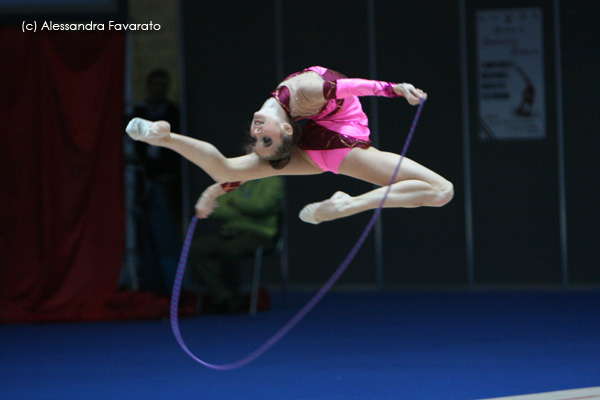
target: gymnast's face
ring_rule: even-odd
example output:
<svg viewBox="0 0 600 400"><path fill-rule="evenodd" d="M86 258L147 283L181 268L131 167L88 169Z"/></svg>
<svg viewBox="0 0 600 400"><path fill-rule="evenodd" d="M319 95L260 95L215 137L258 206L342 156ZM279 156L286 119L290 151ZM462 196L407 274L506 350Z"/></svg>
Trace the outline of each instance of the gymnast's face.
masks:
<svg viewBox="0 0 600 400"><path fill-rule="evenodd" d="M250 129L250 133L254 152L260 157L267 160L275 153L281 144L283 135L285 131L282 123L277 118L270 115L258 112L254 114Z"/></svg>

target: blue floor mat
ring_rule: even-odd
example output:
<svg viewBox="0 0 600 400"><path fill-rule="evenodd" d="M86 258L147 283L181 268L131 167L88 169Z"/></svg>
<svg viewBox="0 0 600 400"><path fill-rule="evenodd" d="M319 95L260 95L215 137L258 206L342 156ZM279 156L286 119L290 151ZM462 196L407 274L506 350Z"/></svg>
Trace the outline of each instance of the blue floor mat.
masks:
<svg viewBox="0 0 600 400"><path fill-rule="evenodd" d="M428 399L476 399L595 386L600 386L600 291L524 291L490 292L364 291L330 293L300 324L258 360L238 370L223 372L211 370L196 363L179 348L171 332L168 321L136 321L101 323L16 325L0 325L0 399L87 399L249 399L319 400L324 399ZM214 363L229 363L247 355L280 328L309 299L310 293L293 294L289 308L284 308L275 303L273 308L254 317L248 315L191 317L180 321L181 332L189 348L202 359Z"/></svg>

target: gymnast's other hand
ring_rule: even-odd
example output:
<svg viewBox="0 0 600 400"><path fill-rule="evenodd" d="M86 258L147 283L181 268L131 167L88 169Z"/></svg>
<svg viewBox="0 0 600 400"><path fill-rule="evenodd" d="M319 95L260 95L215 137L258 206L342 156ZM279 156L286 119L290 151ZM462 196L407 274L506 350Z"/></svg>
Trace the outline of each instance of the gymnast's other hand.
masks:
<svg viewBox="0 0 600 400"><path fill-rule="evenodd" d="M222 187L219 183L215 183L207 188L201 195L195 205L195 211L196 215L199 219L203 219L208 218L212 214L214 210L217 205L217 201L218 197L225 193Z"/></svg>
<svg viewBox="0 0 600 400"><path fill-rule="evenodd" d="M158 121L154 122L136 117L129 122L126 128L126 132L132 139L145 142L152 145L159 145L170 137L170 124L165 121Z"/></svg>
<svg viewBox="0 0 600 400"><path fill-rule="evenodd" d="M423 90L415 88L412 84L406 83L402 83L394 85L393 89L395 93L404 97L405 97L409 104L414 106L419 104L423 100L427 100L427 94Z"/></svg>

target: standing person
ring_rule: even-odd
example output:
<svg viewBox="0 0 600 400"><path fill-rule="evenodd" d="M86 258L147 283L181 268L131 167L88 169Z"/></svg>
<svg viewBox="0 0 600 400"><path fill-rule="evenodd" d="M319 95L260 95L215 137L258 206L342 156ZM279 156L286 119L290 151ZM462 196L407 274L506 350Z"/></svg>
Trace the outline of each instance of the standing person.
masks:
<svg viewBox="0 0 600 400"><path fill-rule="evenodd" d="M304 175L319 174L325 171L346 175L381 186L376 189L355 197L337 191L329 199L304 206L299 215L303 221L315 224L348 216L379 207L400 158L398 154L381 151L371 146L367 118L362 109L358 96L374 95L388 97L404 97L412 105L417 105L427 97L426 93L407 83L400 84L362 79L349 79L337 72L326 68L316 66L288 76L254 114L250 129L254 153L239 157L226 158L210 143L173 133L168 122L134 119L128 125L127 132L133 139L174 150L200 167L219 183L251 180L276 175ZM405 157L383 207L396 207L443 206L453 198L453 185L436 173ZM297 129L295 122L302 119L309 120L303 130Z"/></svg>
<svg viewBox="0 0 600 400"><path fill-rule="evenodd" d="M181 159L176 153L160 147L149 146L139 143L136 147L136 154L141 167L138 202L137 207L139 211L136 219L140 257L139 275L140 281L140 289L169 295L172 287L177 264L178 255L181 245L181 228L180 224L181 212ZM146 79L147 96L144 102L134 107L132 116L152 120L169 120L174 129L179 129L180 116L178 106L168 98L170 76L166 70L158 69L149 73Z"/></svg>
<svg viewBox="0 0 600 400"><path fill-rule="evenodd" d="M193 241L190 249L189 262L191 272L196 276L211 299L211 312L220 312L229 313L242 311L243 304L240 293L240 265L243 257L254 252L258 247L273 245L279 233L281 206L283 199L283 181L281 177L276 176L246 182L236 190L228 192L217 182L205 190L196 204L196 213L201 218L211 217L222 222L220 229L215 232L197 236Z"/></svg>

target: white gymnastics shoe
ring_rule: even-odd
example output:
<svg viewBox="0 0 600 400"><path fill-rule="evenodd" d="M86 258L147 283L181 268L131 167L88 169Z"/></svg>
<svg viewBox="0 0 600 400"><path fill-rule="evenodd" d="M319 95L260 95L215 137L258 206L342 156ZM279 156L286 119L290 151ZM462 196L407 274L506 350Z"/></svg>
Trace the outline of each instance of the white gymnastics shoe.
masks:
<svg viewBox="0 0 600 400"><path fill-rule="evenodd" d="M299 213L299 217L302 221L313 224L318 224L325 221L329 221L344 217L353 214L347 207L352 198L344 192L338 191L328 199L323 201L309 204L304 207ZM315 215L318 211L321 220L316 219Z"/></svg>
<svg viewBox="0 0 600 400"><path fill-rule="evenodd" d="M138 141L140 140L144 140L150 136L150 126L152 122L141 118L135 118L131 119L126 128L127 134L133 139Z"/></svg>
<svg viewBox="0 0 600 400"><path fill-rule="evenodd" d="M170 136L170 125L165 121L152 122L141 118L133 118L126 127L126 131L131 138L138 141L143 141L152 144L156 144L160 142L160 140Z"/></svg>
<svg viewBox="0 0 600 400"><path fill-rule="evenodd" d="M318 207L319 207L320 203L312 203L307 205L301 210L299 214L299 218L304 222L313 224L317 225L321 222L316 220L314 214Z"/></svg>

